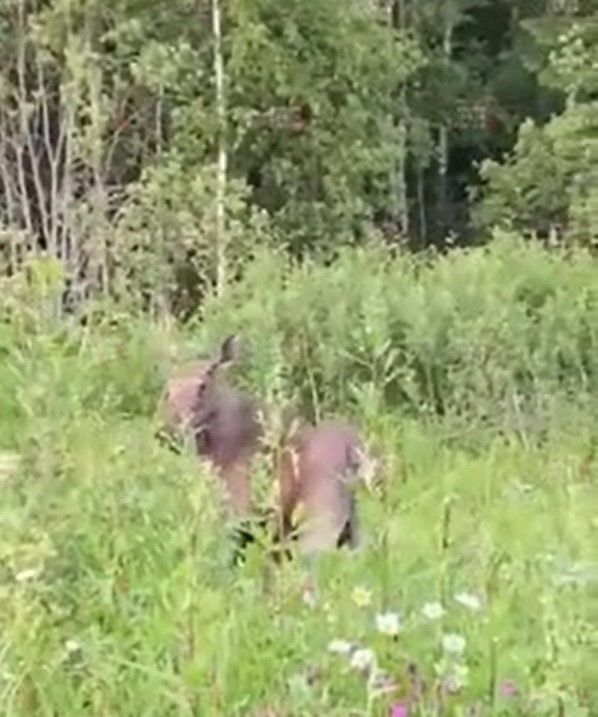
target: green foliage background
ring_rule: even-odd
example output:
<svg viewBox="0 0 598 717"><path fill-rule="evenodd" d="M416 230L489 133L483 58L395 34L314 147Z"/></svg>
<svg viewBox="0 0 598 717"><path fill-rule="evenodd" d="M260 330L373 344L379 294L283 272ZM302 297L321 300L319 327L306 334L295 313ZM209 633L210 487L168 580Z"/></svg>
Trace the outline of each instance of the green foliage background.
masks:
<svg viewBox="0 0 598 717"><path fill-rule="evenodd" d="M410 715L561 715L587 717L598 714L596 566L598 353L598 272L596 264L596 3L592 0L388 0L185 0L175 3L85 0L3 0L0 11L0 715L41 715L388 716L391 703L409 703ZM246 565L232 570L227 528L216 508L220 487L192 455L174 456L154 440L156 403L168 374L179 362L211 350L232 330L242 334L244 350L231 378L265 401L273 421L282 405L292 403L307 419L341 415L355 421L382 460L379 490L358 496L367 545L353 556L339 551L308 567L297 560L272 574L258 545L250 548ZM329 643L340 638L371 649L396 690L381 695ZM396 639L376 630L376 616L389 610L402 618ZM453 632L466 640L463 655L449 655L441 645ZM314 604L300 597L308 573L318 587ZM432 621L422 608L438 601L446 612ZM458 603L460 592L479 597L479 610ZM414 696L413 669L428 688ZM261 466L254 478L267 486L272 476Z"/></svg>

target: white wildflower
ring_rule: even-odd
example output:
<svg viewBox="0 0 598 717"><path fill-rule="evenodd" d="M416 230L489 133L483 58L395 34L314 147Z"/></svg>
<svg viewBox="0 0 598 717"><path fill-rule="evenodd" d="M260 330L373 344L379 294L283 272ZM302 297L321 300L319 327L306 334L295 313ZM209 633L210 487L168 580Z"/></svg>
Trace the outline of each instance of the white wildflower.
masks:
<svg viewBox="0 0 598 717"><path fill-rule="evenodd" d="M394 636L398 634L400 627L400 621L398 615L392 612L385 613L376 615L376 627L379 632L390 636Z"/></svg>
<svg viewBox="0 0 598 717"><path fill-rule="evenodd" d="M81 647L79 643L75 640L71 639L67 639L65 643L65 647L66 651L70 654L78 651Z"/></svg>
<svg viewBox="0 0 598 717"><path fill-rule="evenodd" d="M481 601L476 595L462 592L455 595L455 601L467 608L475 612L479 611L481 607Z"/></svg>
<svg viewBox="0 0 598 717"><path fill-rule="evenodd" d="M448 633L443 636L442 643L443 650L448 653L455 655L461 655L465 649L466 645L466 641L464 637L455 633Z"/></svg>
<svg viewBox="0 0 598 717"><path fill-rule="evenodd" d="M354 645L348 641L337 639L332 639L328 645L328 651L335 654L345 655L349 655L354 649Z"/></svg>
<svg viewBox="0 0 598 717"><path fill-rule="evenodd" d="M431 620L435 620L439 619L445 615L445 611L441 603L437 602L428 602L423 605L422 610L422 614L426 619Z"/></svg>
<svg viewBox="0 0 598 717"><path fill-rule="evenodd" d="M30 568L32 569L26 569L16 574L15 577L16 581L21 583L29 581L34 579L38 577L41 571L38 569Z"/></svg>
<svg viewBox="0 0 598 717"><path fill-rule="evenodd" d="M0 479L8 478L16 472L19 466L20 461L20 457L18 454L10 452L0 452Z"/></svg>
<svg viewBox="0 0 598 717"><path fill-rule="evenodd" d="M368 648L359 648L353 652L351 659L351 667L362 672L366 672L375 667L376 661L374 652Z"/></svg>

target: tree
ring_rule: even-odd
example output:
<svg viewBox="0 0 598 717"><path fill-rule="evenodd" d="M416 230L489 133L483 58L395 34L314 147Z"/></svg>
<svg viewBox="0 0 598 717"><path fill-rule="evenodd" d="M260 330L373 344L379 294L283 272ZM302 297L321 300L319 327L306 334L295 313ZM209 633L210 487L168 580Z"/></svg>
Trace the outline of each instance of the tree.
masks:
<svg viewBox="0 0 598 717"><path fill-rule="evenodd" d="M0 178L3 201L0 211L11 236L6 258L12 272L18 268L24 251L46 251L64 263L72 295L144 293L152 305L171 306L182 268L196 287L223 286L255 242L283 240L295 254L333 252L338 244L362 239L390 205L389 173L402 148L394 128L398 90L420 62L416 44L380 21L378 10L356 0L244 0L185 2L172 5L134 0L101 3L96 0L48 0L35 6L26 0L12 0L0 9L6 39L0 87L4 100L0 114Z"/></svg>
<svg viewBox="0 0 598 717"><path fill-rule="evenodd" d="M486 227L496 224L511 226L538 235L595 245L598 236L591 220L598 205L598 175L595 168L598 157L598 109L596 72L598 68L598 50L597 13L584 14L580 8L565 4L560 15L552 16L549 23L545 20L527 23L547 59L539 72L540 81L562 93L566 103L563 113L552 118L542 127L528 121L521 126L516 146L503 163L487 160L482 166L481 173L486 185L480 194L475 217L479 226Z"/></svg>

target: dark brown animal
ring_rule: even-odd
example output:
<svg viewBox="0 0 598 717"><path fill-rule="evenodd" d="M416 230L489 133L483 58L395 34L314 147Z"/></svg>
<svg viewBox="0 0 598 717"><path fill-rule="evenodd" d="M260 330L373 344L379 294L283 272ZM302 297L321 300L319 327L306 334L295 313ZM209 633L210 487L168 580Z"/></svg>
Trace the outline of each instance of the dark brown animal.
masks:
<svg viewBox="0 0 598 717"><path fill-rule="evenodd" d="M251 506L250 475L251 463L259 448L262 431L256 404L249 395L230 386L220 375L222 369L234 361L238 354L238 339L230 335L222 344L218 354L209 361L199 361L183 370L169 380L161 401L160 411L162 415L162 435L180 436L192 441L198 454L207 459L225 483L231 508L236 517L248 515Z"/></svg>

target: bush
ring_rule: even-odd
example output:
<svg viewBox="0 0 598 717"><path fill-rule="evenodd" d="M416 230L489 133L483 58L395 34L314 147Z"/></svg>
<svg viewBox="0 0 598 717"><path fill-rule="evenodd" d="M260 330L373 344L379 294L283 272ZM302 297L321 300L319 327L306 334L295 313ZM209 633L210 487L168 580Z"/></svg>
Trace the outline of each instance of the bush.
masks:
<svg viewBox="0 0 598 717"><path fill-rule="evenodd" d="M570 104L561 115L554 117L544 127L538 127L529 120L520 125L517 143L502 163L489 159L482 161L481 175L484 185L476 192L477 199L473 214L474 222L481 229L497 226L553 239L559 234L564 244L597 247L594 208L598 201L596 190L596 161L598 157L598 145L596 139L598 103L592 102L585 104Z"/></svg>
<svg viewBox="0 0 598 717"><path fill-rule="evenodd" d="M200 323L202 339L213 345L230 331L241 331L250 346L243 378L264 396L297 392L304 407L313 412L348 410L389 410L416 417L445 415L455 417L470 425L482 421L512 429L528 430L540 426L542 416L559 396L584 401L598 390L598 267L586 252L550 253L510 235L501 235L488 247L457 251L433 259L396 256L378 248L344 250L333 265L290 264L280 256L262 253L248 269L243 280L222 297L208 300Z"/></svg>

